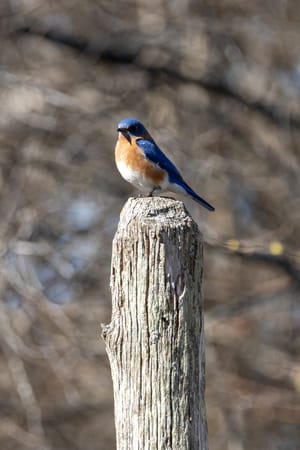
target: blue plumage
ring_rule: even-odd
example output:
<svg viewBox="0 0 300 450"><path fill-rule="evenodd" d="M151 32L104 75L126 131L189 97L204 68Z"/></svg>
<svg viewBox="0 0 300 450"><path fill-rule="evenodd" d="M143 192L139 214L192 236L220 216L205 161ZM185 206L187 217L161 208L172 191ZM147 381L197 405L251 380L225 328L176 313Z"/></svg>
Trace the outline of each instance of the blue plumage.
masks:
<svg viewBox="0 0 300 450"><path fill-rule="evenodd" d="M193 190L184 180L176 167L161 150L154 141L143 124L136 119L132 118L127 118L118 123L118 130L127 140L131 145L134 139L135 144L141 149L147 159L156 165L167 173L170 185L179 188L178 191L184 192L192 197L196 201L210 211L214 211L215 208L197 194ZM151 193L156 189L154 188ZM159 185L157 189L160 189Z"/></svg>
<svg viewBox="0 0 300 450"><path fill-rule="evenodd" d="M167 172L170 183L174 183L183 189L187 193L193 197L195 201L199 203L207 209L214 212L214 207L207 202L192 190L192 189L183 179L181 175L175 166L161 150L153 140L145 139L136 139L137 146L142 149L146 157L155 164L157 164L159 167Z"/></svg>
<svg viewBox="0 0 300 450"><path fill-rule="evenodd" d="M168 173L169 181L175 183L181 181L183 181L182 177L179 172L175 166L160 149L157 145L153 140L145 139L136 139L137 146L142 149L146 157L155 164L157 164L160 168L164 170Z"/></svg>

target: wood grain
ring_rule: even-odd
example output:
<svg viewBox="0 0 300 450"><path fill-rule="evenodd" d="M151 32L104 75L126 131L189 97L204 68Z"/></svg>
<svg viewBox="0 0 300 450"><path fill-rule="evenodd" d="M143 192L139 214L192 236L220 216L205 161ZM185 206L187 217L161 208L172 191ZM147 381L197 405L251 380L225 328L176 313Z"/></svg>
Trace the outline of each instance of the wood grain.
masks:
<svg viewBox="0 0 300 450"><path fill-rule="evenodd" d="M182 202L167 198L149 198L129 199L122 211L119 226L113 242L112 267L111 271L112 313L111 323L104 328L103 333L111 366L114 389L115 419L118 450L207 450L207 430L204 393L205 383L205 367L203 337L203 317L201 288L202 278L202 237L196 224L187 212Z"/></svg>

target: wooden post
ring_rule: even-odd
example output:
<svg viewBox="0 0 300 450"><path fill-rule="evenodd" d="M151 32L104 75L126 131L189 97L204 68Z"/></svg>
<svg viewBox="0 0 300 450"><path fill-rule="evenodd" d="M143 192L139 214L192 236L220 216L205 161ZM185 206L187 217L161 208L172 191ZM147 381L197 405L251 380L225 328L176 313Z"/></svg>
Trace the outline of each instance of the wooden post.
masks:
<svg viewBox="0 0 300 450"><path fill-rule="evenodd" d="M186 210L182 202L162 197L149 198L130 198L123 209L119 225L113 243L111 278L112 302L112 321L103 330L113 378L117 450L207 450L207 430L204 393L205 383L205 361L203 339L203 306L201 290L202 276L202 237L196 224Z"/></svg>

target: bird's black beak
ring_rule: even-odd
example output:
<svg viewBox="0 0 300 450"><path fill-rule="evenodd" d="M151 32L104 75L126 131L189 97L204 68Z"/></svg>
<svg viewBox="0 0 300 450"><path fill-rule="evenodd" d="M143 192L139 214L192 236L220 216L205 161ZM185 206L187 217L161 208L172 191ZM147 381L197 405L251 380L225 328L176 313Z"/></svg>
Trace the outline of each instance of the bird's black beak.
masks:
<svg viewBox="0 0 300 450"><path fill-rule="evenodd" d="M131 145L131 138L130 134L128 130L124 128L118 128L117 131L121 132L123 136L127 139L127 140Z"/></svg>

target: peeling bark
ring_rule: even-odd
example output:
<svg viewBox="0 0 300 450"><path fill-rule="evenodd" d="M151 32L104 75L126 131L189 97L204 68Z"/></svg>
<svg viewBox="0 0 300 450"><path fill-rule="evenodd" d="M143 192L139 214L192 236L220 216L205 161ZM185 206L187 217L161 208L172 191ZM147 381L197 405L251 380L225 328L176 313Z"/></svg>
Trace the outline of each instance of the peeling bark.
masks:
<svg viewBox="0 0 300 450"><path fill-rule="evenodd" d="M110 362L114 389L115 419L118 450L207 450L207 431L204 394L205 382L205 373L202 296L201 292L202 274L202 237L196 224L185 209L183 203L169 198L149 198L129 199L122 211L119 225L113 243L111 279L112 301L112 322L104 328L103 333Z"/></svg>

